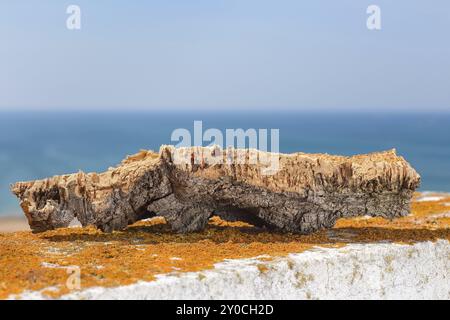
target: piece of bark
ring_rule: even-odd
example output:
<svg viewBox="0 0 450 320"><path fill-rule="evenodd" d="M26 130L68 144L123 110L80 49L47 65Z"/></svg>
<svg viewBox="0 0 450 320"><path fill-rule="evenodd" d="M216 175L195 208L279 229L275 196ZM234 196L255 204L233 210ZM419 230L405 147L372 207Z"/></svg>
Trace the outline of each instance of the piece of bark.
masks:
<svg viewBox="0 0 450 320"><path fill-rule="evenodd" d="M162 146L159 153L143 151L126 159L118 166L100 174L82 172L29 182L18 182L12 186L12 192L16 195L33 231L38 232L68 226L75 217L83 226L92 225L106 232L121 230L139 220L155 216L163 216L176 232L191 232L203 229L212 215L218 215L227 220L240 220L275 230L307 234L325 228L331 228L338 218L365 215L393 218L407 215L414 190L419 186L421 176L401 157L396 155L395 150L349 157L320 154L273 154L252 150L222 150L215 147L204 148L198 147L176 149L172 146ZM279 170L268 176L265 165L248 161L255 151L259 160L270 156L279 161ZM215 155L224 160L235 157L244 155L244 162L211 164L206 161L207 156ZM179 159L189 159L180 164Z"/></svg>

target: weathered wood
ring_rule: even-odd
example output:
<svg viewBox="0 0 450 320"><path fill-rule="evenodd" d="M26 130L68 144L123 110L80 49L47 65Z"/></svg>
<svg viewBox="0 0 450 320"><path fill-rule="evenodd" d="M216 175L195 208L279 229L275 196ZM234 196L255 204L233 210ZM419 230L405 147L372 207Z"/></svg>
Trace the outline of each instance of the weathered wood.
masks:
<svg viewBox="0 0 450 320"><path fill-rule="evenodd" d="M273 156L279 163L279 170L270 175L264 172L266 168L260 163L250 163L249 158L250 151L232 150L247 155L245 162L212 164L205 161L206 155L216 154L226 159L230 151L199 147L176 149L171 146L162 146L159 153L143 151L126 159L118 166L100 174L82 172L29 182L18 182L12 186L12 192L16 195L33 231L38 232L68 226L75 217L84 226L93 225L106 232L121 230L139 220L154 216L163 216L173 229L179 232L189 232L202 230L212 215L218 215L225 219L248 221L253 224L287 232L309 233L325 228L331 228L338 218L361 215L381 216L387 218L401 217L409 214L409 204L414 191L419 185L421 176L401 157L396 155L395 150L349 157L320 154L271 154L257 151L257 156ZM191 161L178 163L174 158L180 154Z"/></svg>

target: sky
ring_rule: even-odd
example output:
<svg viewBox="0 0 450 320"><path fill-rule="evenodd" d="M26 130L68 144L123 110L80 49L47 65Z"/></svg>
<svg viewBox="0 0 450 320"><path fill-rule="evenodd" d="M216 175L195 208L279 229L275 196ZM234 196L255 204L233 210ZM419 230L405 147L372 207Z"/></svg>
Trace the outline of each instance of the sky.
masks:
<svg viewBox="0 0 450 320"><path fill-rule="evenodd" d="M450 111L450 2L446 0L339 0L189 0L126 0L71 0L0 0L0 110L304 110L337 110ZM66 8L73 3L81 8L81 30L67 30L66 25ZM381 30L367 30L367 6L377 4L381 10Z"/></svg>

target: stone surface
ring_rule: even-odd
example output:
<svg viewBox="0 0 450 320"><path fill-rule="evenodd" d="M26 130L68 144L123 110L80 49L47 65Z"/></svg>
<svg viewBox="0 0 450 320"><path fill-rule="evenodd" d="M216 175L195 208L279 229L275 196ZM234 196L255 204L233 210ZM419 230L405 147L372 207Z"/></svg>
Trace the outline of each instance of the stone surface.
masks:
<svg viewBox="0 0 450 320"><path fill-rule="evenodd" d="M223 219L247 221L255 225L288 232L310 233L325 228L331 228L338 218L365 215L393 218L408 215L411 197L421 181L419 175L402 157L396 155L395 150L350 157L300 153L288 154L270 154L253 150L221 150L215 147L207 148L196 147L176 149L171 146L162 146L159 153L143 151L126 159L118 166L100 174L82 172L29 182L20 182L13 185L12 190L17 197L33 231L38 232L68 226L76 217L83 226L93 225L106 232L121 230L139 220L155 216L163 216L175 231L186 232L202 230L212 215L220 215ZM279 169L267 175L267 165L249 161L255 151L259 160L268 157L276 158ZM224 159L242 157L244 161L216 164L207 161L212 155Z"/></svg>
<svg viewBox="0 0 450 320"><path fill-rule="evenodd" d="M295 253L266 262L256 258L229 260L216 264L214 269L204 271L160 276L155 281L147 282L143 281L130 285L111 288L96 287L64 295L60 299L105 300L128 299L149 300L154 299L165 300L202 299L234 300L245 299L281 300L288 299L298 300L371 299L394 300L424 299L441 300L450 300L450 260L446 257L450 256L450 243L445 239L435 242L422 242L410 245L376 243L372 244L351 244L342 248L320 248L300 253ZM21 295L9 297L13 299L49 299L40 292L26 292Z"/></svg>

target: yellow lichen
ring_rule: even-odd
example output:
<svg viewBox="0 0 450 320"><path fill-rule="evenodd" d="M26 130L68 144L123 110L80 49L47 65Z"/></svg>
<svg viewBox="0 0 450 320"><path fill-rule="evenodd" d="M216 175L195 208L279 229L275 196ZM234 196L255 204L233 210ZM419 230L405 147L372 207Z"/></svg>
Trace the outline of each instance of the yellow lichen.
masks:
<svg viewBox="0 0 450 320"><path fill-rule="evenodd" d="M422 241L434 241L438 239L450 239L450 218L438 214L450 211L445 204L450 202L450 197L440 201L428 202L416 202L412 204L412 215L390 221L380 218L354 219L340 219L334 229L321 231L311 235L284 234L271 232L240 222L226 222L214 217L204 231L190 234L174 234L162 218L140 222L128 227L125 231L106 234L92 228L65 228L38 234L22 232L0 234L0 298L5 298L12 294L18 294L26 290L42 290L50 297L58 297L71 291L65 286L68 278L67 268L73 266L80 267L81 289L97 286L111 287L135 283L140 280L149 281L154 280L156 274L205 270L226 259L248 258L265 255L271 258L311 249L315 246L328 247L342 247L349 243L372 243L386 241L410 244ZM262 257L258 268L263 274L267 270ZM299 286L310 278L300 276ZM293 263L288 261L288 267L293 269Z"/></svg>

